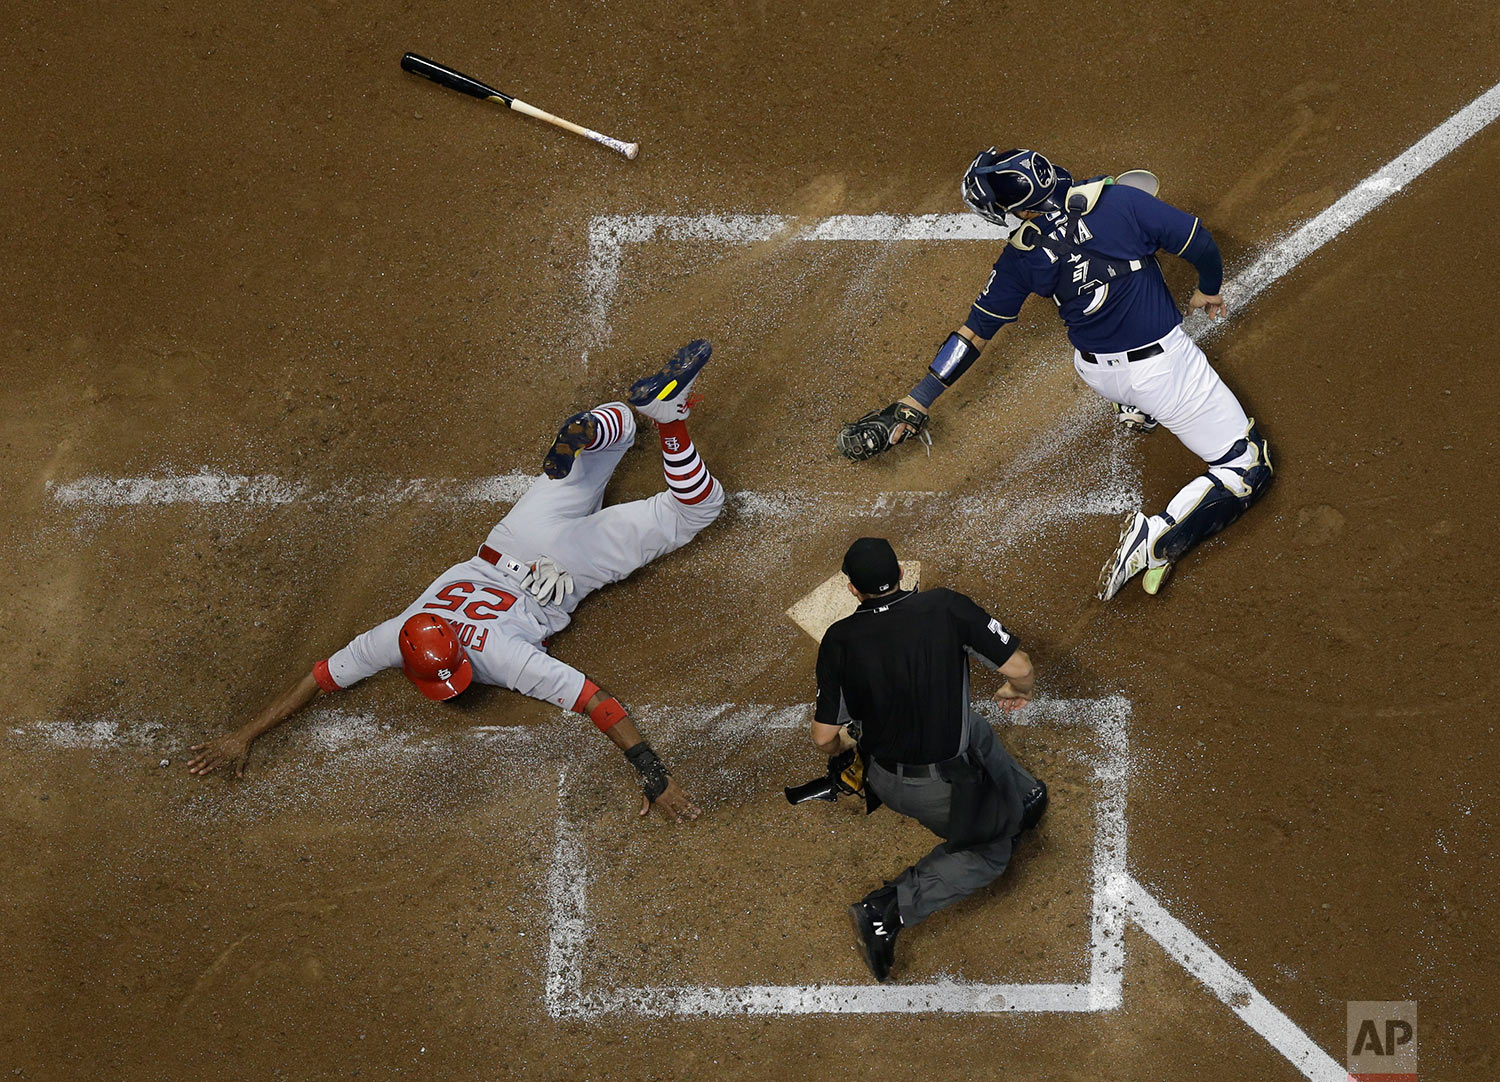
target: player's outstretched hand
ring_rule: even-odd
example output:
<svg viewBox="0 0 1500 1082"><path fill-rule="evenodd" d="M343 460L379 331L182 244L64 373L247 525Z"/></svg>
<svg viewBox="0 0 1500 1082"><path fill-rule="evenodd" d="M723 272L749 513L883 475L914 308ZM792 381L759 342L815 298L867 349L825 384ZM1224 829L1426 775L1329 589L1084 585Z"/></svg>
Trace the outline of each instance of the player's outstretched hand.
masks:
<svg viewBox="0 0 1500 1082"><path fill-rule="evenodd" d="M197 753L188 763L189 773L204 775L214 772L221 766L233 770L235 777L242 777L249 757L250 740L234 732L213 739L206 743L193 746L191 750Z"/></svg>
<svg viewBox="0 0 1500 1082"><path fill-rule="evenodd" d="M1202 310L1212 321L1228 314L1228 309L1221 295L1207 295L1196 289L1189 301L1190 310Z"/></svg>
<svg viewBox="0 0 1500 1082"><path fill-rule="evenodd" d="M669 778L665 789L654 803L644 796L639 816L644 817L649 814L653 806L666 819L680 823L698 818L701 813L675 781Z"/></svg>

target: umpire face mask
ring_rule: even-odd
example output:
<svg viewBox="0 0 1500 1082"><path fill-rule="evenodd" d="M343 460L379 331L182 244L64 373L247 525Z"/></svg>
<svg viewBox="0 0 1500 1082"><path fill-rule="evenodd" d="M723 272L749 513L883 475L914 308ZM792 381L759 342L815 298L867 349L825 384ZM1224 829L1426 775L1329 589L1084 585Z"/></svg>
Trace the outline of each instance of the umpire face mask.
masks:
<svg viewBox="0 0 1500 1082"><path fill-rule="evenodd" d="M899 563L892 547L886 539L866 537L856 540L847 551L841 568L852 584L860 593L873 596L890 592L899 586L901 573Z"/></svg>

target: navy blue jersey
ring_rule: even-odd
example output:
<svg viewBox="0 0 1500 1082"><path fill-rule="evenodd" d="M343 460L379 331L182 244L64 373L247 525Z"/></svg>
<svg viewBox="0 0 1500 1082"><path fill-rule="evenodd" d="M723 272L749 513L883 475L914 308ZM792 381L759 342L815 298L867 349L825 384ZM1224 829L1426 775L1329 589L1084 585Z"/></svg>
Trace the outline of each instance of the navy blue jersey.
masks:
<svg viewBox="0 0 1500 1082"><path fill-rule="evenodd" d="M1079 295L1064 278L1079 272L1078 262L1057 256L1038 245L1025 252L1009 244L994 265L990 279L973 305L964 326L987 340L1006 324L1015 321L1027 296L1034 293L1059 300L1059 313L1076 348L1093 352L1122 352L1160 339L1181 322L1181 314L1152 255L1160 249L1181 256L1197 238L1208 239L1199 219L1133 187L1112 184L1103 189L1092 211L1080 217L1076 246L1118 260L1144 259L1144 267ZM1048 236L1062 236L1068 216L1059 211L1035 221Z"/></svg>

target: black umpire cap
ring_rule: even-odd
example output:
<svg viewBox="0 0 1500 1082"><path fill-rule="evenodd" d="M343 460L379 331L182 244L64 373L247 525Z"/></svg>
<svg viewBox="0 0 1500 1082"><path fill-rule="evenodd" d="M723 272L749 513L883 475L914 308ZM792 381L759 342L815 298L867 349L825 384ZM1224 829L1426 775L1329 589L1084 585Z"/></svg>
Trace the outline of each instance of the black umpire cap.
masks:
<svg viewBox="0 0 1500 1082"><path fill-rule="evenodd" d="M843 560L842 569L856 589L865 594L878 595L891 591L899 585L901 570L895 553L889 542L884 538L865 537L857 540L850 546Z"/></svg>

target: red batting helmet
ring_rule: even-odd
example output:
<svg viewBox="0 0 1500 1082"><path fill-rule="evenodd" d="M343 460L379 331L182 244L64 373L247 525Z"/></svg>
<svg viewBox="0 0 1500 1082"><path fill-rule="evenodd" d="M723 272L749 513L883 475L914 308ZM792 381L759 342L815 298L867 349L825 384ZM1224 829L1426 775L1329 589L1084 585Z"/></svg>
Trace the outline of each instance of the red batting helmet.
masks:
<svg viewBox="0 0 1500 1082"><path fill-rule="evenodd" d="M449 699L463 692L472 681L472 667L452 627L444 620L429 613L418 613L406 619L398 636L404 672L426 698L440 701Z"/></svg>

